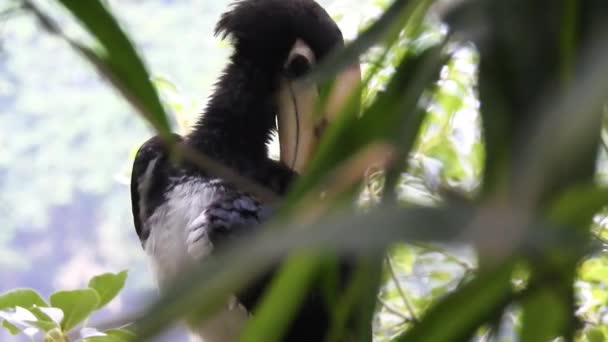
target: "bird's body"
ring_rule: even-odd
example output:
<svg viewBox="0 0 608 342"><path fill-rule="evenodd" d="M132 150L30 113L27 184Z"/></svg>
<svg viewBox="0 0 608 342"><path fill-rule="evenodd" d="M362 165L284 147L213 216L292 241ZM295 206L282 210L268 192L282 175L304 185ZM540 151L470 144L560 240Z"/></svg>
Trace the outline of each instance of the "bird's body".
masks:
<svg viewBox="0 0 608 342"><path fill-rule="evenodd" d="M166 289L187 270L192 269L235 234L243 234L254 229L267 216L266 209L254 197L238 191L228 183L220 179L206 176L193 168L178 167L170 163L165 155L157 157L148 163L136 191L152 201L139 201L140 208L150 214L142 217L143 234L147 234L147 238L142 242L155 278L161 291ZM250 313L236 297L232 297L210 320L191 327L193 340L212 341L235 341ZM165 180L164 184L153 183L157 180Z"/></svg>
<svg viewBox="0 0 608 342"><path fill-rule="evenodd" d="M299 38L314 52L316 60L322 58L331 50L344 44L340 31L324 10L312 0L245 0L236 3L231 11L223 15L216 29L216 34L232 37L234 52L220 79L205 111L190 134L184 137L176 136L178 142L227 166L242 176L250 179L282 196L287 190L289 185L298 175L282 162L269 159L266 147L276 127L276 116L281 111L277 99L291 48ZM135 227L161 291L169 286L184 272L199 265L234 237L253 233L271 214L270 206L238 188L225 179L213 176L188 162L174 163L169 156L161 139L156 136L144 143L137 153L132 171L131 194ZM235 341L248 317L254 309L272 275L272 269L233 297L211 319L190 327L194 336L208 342ZM287 333L286 341L321 341L328 330L330 315L325 303L318 293L311 292Z"/></svg>

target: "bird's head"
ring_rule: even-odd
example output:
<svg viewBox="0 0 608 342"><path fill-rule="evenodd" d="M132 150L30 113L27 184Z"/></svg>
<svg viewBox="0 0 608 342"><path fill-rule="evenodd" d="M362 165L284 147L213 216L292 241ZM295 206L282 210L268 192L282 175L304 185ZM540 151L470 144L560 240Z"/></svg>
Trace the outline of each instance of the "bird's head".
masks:
<svg viewBox="0 0 608 342"><path fill-rule="evenodd" d="M361 78L361 72L358 64L346 69L336 77L327 101L318 114L319 84L295 82L332 52L344 46L344 40L340 29L325 10L313 0L241 0L232 4L231 10L223 14L216 27L216 35L232 40L234 47L234 55L251 61L277 79L278 89L276 96L278 108L277 116L281 155L281 161L296 171L301 172L312 155L323 129L337 114L358 86Z"/></svg>

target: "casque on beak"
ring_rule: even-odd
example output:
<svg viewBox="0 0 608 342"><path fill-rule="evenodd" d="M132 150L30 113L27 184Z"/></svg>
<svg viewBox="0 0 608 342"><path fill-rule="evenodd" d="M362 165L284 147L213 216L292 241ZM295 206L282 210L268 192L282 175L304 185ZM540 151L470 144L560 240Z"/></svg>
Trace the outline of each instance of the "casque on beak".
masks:
<svg viewBox="0 0 608 342"><path fill-rule="evenodd" d="M319 88L317 84L311 82L296 80L314 66L316 62L314 53L302 40L298 39L291 50L284 67L285 73L281 80L281 85L278 96L278 130L280 149L280 160L296 172L301 173L309 162L326 126L333 121L347 103L351 96L358 88L361 81L361 71L358 63L352 65L337 75L331 87L327 100L320 113L314 113L318 110Z"/></svg>

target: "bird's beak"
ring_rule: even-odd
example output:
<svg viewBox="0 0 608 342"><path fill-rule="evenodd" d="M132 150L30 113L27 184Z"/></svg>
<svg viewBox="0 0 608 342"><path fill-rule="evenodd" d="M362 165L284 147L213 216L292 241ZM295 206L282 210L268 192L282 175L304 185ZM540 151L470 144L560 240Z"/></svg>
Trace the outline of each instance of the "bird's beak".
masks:
<svg viewBox="0 0 608 342"><path fill-rule="evenodd" d="M314 53L303 41L297 40L292 49L285 65L286 74L282 79L279 93L278 130L280 149L280 160L296 172L301 173L309 162L326 126L334 120L344 107L354 93L360 89L361 73L358 63L351 66L336 76L324 105L318 114L319 88L317 84L303 80L296 80L316 63Z"/></svg>

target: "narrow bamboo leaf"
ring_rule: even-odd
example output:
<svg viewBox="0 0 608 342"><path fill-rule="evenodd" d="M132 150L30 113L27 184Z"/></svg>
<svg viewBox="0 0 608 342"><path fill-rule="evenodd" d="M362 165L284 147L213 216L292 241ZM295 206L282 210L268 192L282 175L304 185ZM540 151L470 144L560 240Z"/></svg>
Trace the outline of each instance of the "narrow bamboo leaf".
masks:
<svg viewBox="0 0 608 342"><path fill-rule="evenodd" d="M64 331L68 331L87 318L98 306L100 302L100 297L96 290L92 289L81 289L83 290L61 291L55 293L50 296L50 302L53 307L60 308L64 313L64 317L61 323L61 327Z"/></svg>
<svg viewBox="0 0 608 342"><path fill-rule="evenodd" d="M304 251L310 255L331 251L340 255L374 255L388 244L396 243L400 241L417 242L469 243L465 238L473 233L469 224L473 218L488 215L488 213L476 212L471 207L459 206L440 208L402 208L388 206L371 209L364 213L348 212L329 216L313 224L293 224L284 229L264 229L255 236L239 241L204 264L188 273L184 280L178 282L170 289L137 320L135 330L142 339L150 338L172 322L193 313L204 319L226 301L229 295L239 289L265 270L291 254ZM461 308L456 313L456 319L452 318L447 304L435 314L441 317L430 331L442 331L445 320L450 329L457 329L468 320L469 313L481 316L491 307L495 308L491 302L504 290L498 280L503 273L496 271L491 273L484 273L467 287L465 291L448 302L451 306ZM578 232L568 229L559 230L552 226L539 225L529 230L529 235L515 251L542 253L557 246L565 245L581 250L587 246L587 239ZM488 287L481 286L487 283Z"/></svg>
<svg viewBox="0 0 608 342"><path fill-rule="evenodd" d="M421 113L415 110L423 91L428 87L432 87L438 76L441 65L446 61L442 53L443 45L426 50L418 55L407 55L400 64L394 76L387 86L387 90L376 98L369 108L365 110L360 119L353 116L345 116L329 128L311 162L305 175L295 185L285 202L285 206L289 206L303 196L306 192L315 187L324 180L325 175L349 157L355 154L373 141L383 141L394 142L398 151L404 153L410 149L416 136L420 123L416 124L422 117ZM405 130L408 134L404 135Z"/></svg>
<svg viewBox="0 0 608 342"><path fill-rule="evenodd" d="M121 290L124 286L126 281L127 275L127 271L125 270L116 274L110 273L103 274L93 277L89 282L89 287L96 290L99 295L100 299L97 309L101 308L111 301Z"/></svg>
<svg viewBox="0 0 608 342"><path fill-rule="evenodd" d="M147 311L145 315L136 323L138 337L143 339L151 337L173 321L195 311L199 318L204 318L225 301L228 295L236 291L267 267L276 263L292 252L305 251L310 255L317 251L333 250L337 253L363 254L376 253L390 243L402 240L413 241L441 240L446 241L463 236L461 232L473 213L469 210L418 208L403 209L386 207L373 209L365 213L348 213L326 218L316 224L295 224L286 229L265 229L259 235L241 242L226 250L222 255L210 260L201 267L192 271L188 278L178 283ZM377 226L383 226L382 232L377 230Z"/></svg>
<svg viewBox="0 0 608 342"><path fill-rule="evenodd" d="M82 1L74 0L59 0L84 26L92 36L96 38L102 50L79 49L81 53L85 50L85 57L95 64L100 72L113 82L126 97L152 125L159 133L168 138L170 133L170 125L158 95L150 80L148 73L142 61L131 43L116 21L99 0ZM28 7L34 10L35 14L42 20L46 27L55 33L67 38L58 28L50 18L46 17L32 2L28 1ZM74 41L70 41L72 46L78 45Z"/></svg>
<svg viewBox="0 0 608 342"><path fill-rule="evenodd" d="M312 188L323 178L323 174L343 160L344 156L350 155L375 140L384 139L401 143L398 155L407 155L416 137L423 115L416 108L423 91L437 80L440 68L446 60L441 57L442 46L432 48L417 56L408 56L400 65L383 96L379 96L359 121L345 118L350 125L342 125L342 131L334 131L332 137L336 140L324 142L315 157L305 179L300 181L288 200L296 199L299 191ZM294 302L302 297L310 281L310 277L319 263L313 258L295 256L284 264L278 277L271 287L271 294L262 302L260 312L256 315L256 319L249 321L245 336L249 340L254 340L260 336L269 336L278 329L271 322L291 317L297 307ZM287 300L293 305L278 305Z"/></svg>
<svg viewBox="0 0 608 342"><path fill-rule="evenodd" d="M247 325L241 338L242 342L254 342L262 340L270 342L275 341L280 341L291 320L291 316L285 312L294 312L299 305L304 295L304 292L293 292L293 288L300 287L307 288L312 278L311 272L315 271L317 260L302 254L290 256L286 263L290 267L297 267L299 271L294 276L285 272L279 274L269 290L265 295L263 299L264 304L255 314Z"/></svg>
<svg viewBox="0 0 608 342"><path fill-rule="evenodd" d="M468 339L476 329L486 322L494 314L501 311L510 303L512 294L511 276L514 268L514 262L509 262L493 270L477 275L473 280L447 296L431 307L419 322L403 335L394 340L400 342L411 341L422 342L427 341L431 342L440 341L463 341Z"/></svg>

